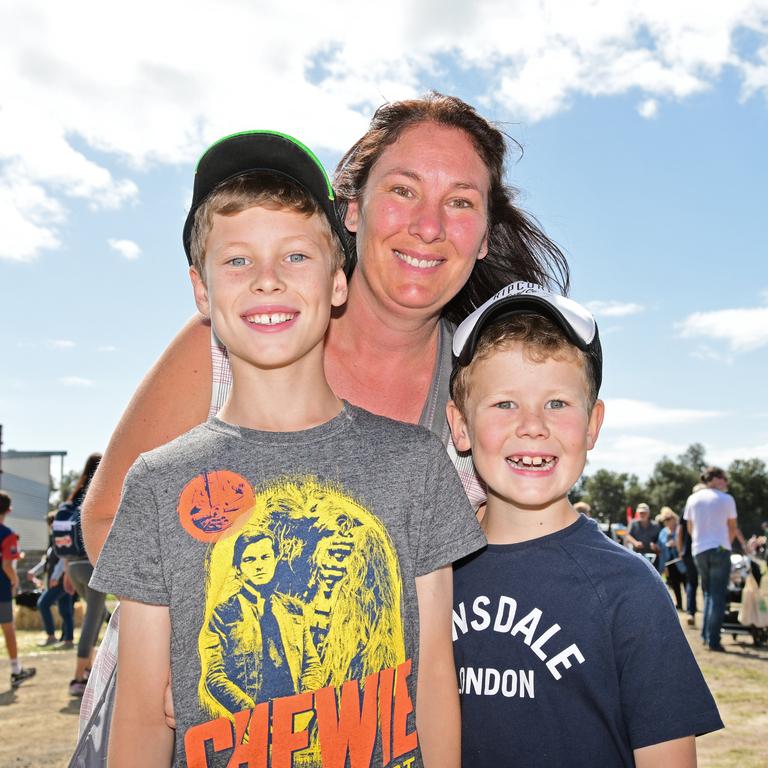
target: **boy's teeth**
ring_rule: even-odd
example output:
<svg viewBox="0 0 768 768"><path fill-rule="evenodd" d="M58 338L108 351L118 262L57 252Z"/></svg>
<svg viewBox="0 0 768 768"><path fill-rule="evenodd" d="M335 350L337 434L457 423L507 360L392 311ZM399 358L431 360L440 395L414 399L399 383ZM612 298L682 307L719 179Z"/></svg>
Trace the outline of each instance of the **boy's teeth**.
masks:
<svg viewBox="0 0 768 768"><path fill-rule="evenodd" d="M428 268L436 266L440 263L440 260L421 260L415 259L405 254L395 250L395 255L406 263L417 268Z"/></svg>
<svg viewBox="0 0 768 768"><path fill-rule="evenodd" d="M546 469L552 466L556 459L554 456L537 456L522 455L518 456L512 456L507 460L516 467L523 467L529 469Z"/></svg>
<svg viewBox="0 0 768 768"><path fill-rule="evenodd" d="M286 322L292 319L296 315L287 313L275 313L271 314L265 314L251 315L246 317L247 321L252 324L268 325L272 325Z"/></svg>

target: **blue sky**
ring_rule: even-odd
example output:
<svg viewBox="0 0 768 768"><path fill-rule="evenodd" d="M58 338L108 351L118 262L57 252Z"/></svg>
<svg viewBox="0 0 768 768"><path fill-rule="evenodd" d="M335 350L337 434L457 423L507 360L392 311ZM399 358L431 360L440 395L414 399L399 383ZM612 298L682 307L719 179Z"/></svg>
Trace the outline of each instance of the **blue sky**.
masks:
<svg viewBox="0 0 768 768"><path fill-rule="evenodd" d="M261 127L290 131L314 148L329 169L363 129L377 104L434 88L464 97L524 145L524 156L508 166L508 180L521 190L521 203L564 248L572 268L572 296L594 307L607 358L603 394L608 404L604 432L588 466L646 474L661 455L676 455L693 441L703 442L711 460L726 464L735 458L768 457L768 404L761 398L768 376L768 217L765 212L768 169L768 2L743 0L726 4L602 1L462 3L394 0L378 15L348 0L328 5L227 2L134 2L129 9L89 1L55 4L33 1L0 7L0 295L1 411L5 449L70 451L65 467L78 469L90 451L102 449L139 380L194 308L180 236L196 159L207 144L230 131Z"/></svg>

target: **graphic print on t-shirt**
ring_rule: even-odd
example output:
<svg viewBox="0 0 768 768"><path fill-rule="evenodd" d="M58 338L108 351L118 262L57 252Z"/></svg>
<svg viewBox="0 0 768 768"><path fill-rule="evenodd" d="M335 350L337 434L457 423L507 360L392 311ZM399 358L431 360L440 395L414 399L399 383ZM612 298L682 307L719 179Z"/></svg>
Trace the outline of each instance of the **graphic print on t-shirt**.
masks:
<svg viewBox="0 0 768 768"><path fill-rule="evenodd" d="M253 507L253 491L248 481L239 474L226 470L210 472L205 472L192 479L183 489L178 502L179 519L186 531L196 539L206 542L215 541L221 533L226 531L245 513Z"/></svg>
<svg viewBox="0 0 768 768"><path fill-rule="evenodd" d="M214 751L235 748L229 764L304 766L335 765L369 766L378 735L386 762L417 747L416 733L405 726L413 707L406 684L412 662L406 661L402 611L402 582L396 550L382 522L339 488L308 477L285 479L257 493L237 474L220 470L190 480L179 498L178 511L183 527L192 537L211 542L207 557L204 619L197 638L200 663L198 698L201 709L215 719L187 730L185 748L188 766L206 765L206 740L212 740ZM207 530L188 526L191 519L205 520ZM216 514L189 513L191 509L217 510ZM225 526L207 525L213 519L226 522Z"/></svg>

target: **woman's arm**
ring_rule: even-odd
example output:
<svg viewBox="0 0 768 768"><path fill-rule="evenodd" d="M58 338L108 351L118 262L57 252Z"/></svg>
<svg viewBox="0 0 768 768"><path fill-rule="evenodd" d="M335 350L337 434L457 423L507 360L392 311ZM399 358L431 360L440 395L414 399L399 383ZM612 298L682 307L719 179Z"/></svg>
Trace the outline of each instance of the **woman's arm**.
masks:
<svg viewBox="0 0 768 768"><path fill-rule="evenodd" d="M163 705L165 692L170 676L170 614L167 606L150 605L122 599L118 651L118 672L114 715L110 729L108 764L109 768L132 768L136 766L166 768L171 765L173 755L174 731L166 725Z"/></svg>
<svg viewBox="0 0 768 768"><path fill-rule="evenodd" d="M82 512L84 540L91 562L96 562L117 510L126 473L140 453L162 445L207 419L211 393L210 323L198 314L185 325L143 380L130 402L115 430L87 493Z"/></svg>
<svg viewBox="0 0 768 768"><path fill-rule="evenodd" d="M417 684L416 723L425 768L459 768L461 731L458 686L455 669L451 636L453 589L453 577L452 566L448 565L416 579L420 629L419 652L419 674Z"/></svg>

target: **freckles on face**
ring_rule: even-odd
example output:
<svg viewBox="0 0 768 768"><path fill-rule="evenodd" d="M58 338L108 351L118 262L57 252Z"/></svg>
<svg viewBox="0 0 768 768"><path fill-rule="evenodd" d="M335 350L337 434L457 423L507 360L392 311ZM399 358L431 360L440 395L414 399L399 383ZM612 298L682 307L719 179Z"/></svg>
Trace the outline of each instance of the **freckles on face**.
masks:
<svg viewBox="0 0 768 768"><path fill-rule="evenodd" d="M467 135L461 130L424 122L407 129L395 143L386 148L371 169L361 200L351 202L346 220L347 227L356 234L360 274L376 298L405 308L439 310L463 287L478 258L484 257L486 249L487 216L490 175Z"/></svg>

